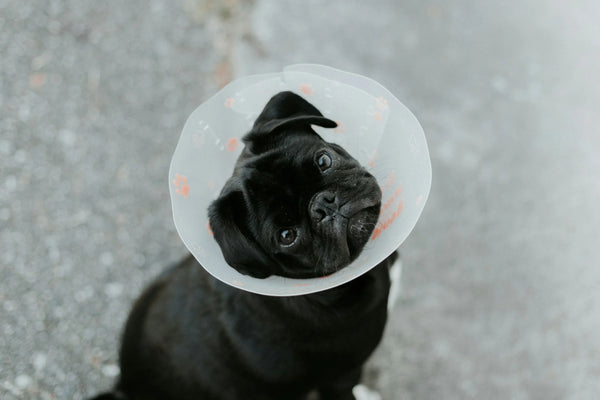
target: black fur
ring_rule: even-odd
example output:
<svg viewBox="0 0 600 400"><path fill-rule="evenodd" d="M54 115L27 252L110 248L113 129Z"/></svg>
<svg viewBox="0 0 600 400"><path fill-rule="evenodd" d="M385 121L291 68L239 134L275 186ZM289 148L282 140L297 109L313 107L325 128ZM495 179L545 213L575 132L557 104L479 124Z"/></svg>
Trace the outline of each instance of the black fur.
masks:
<svg viewBox="0 0 600 400"><path fill-rule="evenodd" d="M352 399L351 388L359 382L362 365L380 341L386 319L387 294L389 289L388 267L394 261L394 255L366 274L340 287L311 295L281 298L257 295L230 287L212 278L190 257L153 283L137 302L125 328L120 356L121 376L116 388L119 392L129 394L129 399L217 400L226 399L304 399L310 390L320 390L321 399Z"/></svg>
<svg viewBox="0 0 600 400"><path fill-rule="evenodd" d="M120 355L121 375L113 391L98 396L94 400L239 400L302 400L312 391L317 391L321 400L353 400L352 388L360 381L362 365L381 340L387 316L387 299L390 285L388 269L397 257L395 253L365 274L341 286L314 294L291 297L271 297L254 294L231 287L212 278L191 256L167 271L148 287L133 307L123 334ZM323 141L309 126L315 124L332 128L336 123L323 117L315 107L291 92L282 92L270 101L245 139L246 146L220 196L210 207L210 224L227 262L242 273L261 278L274 274L291 277L319 277L339 270L355 259L370 236L379 213L381 194L375 179L340 147ZM286 238L295 240L290 244L277 241L282 229L288 229ZM319 161L324 151L329 157Z"/></svg>

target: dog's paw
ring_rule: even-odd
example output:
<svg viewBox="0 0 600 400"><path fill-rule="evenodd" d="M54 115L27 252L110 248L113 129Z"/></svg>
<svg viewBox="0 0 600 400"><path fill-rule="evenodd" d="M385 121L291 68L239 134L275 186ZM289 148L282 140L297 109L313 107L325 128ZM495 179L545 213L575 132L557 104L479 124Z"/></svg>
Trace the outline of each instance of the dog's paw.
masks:
<svg viewBox="0 0 600 400"><path fill-rule="evenodd" d="M375 391L370 389L364 385L363 384L359 384L354 387L352 391L356 399L357 400L382 400L382 399L379 393Z"/></svg>
<svg viewBox="0 0 600 400"><path fill-rule="evenodd" d="M388 311L391 311L393 309L401 291L402 262L399 256L398 258L390 268L389 272L391 284L390 290L388 298Z"/></svg>

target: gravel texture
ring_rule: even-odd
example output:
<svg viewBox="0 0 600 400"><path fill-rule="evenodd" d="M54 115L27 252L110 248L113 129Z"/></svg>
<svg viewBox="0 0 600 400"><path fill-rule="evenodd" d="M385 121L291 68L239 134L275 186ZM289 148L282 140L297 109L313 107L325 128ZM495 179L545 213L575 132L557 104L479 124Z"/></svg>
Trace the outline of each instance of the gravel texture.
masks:
<svg viewBox="0 0 600 400"><path fill-rule="evenodd" d="M294 62L317 62L368 75L385 85L415 113L426 131L432 159L435 181L423 217L402 248L404 262L403 291L381 346L364 373L367 384L379 390L385 399L596 399L600 394L600 184L600 5L591 0L570 3L546 1L499 2L343 1L194 0L112 1L0 1L0 399L78 399L108 387L118 372L116 357L118 336L132 300L159 271L186 253L172 225L166 173L180 130L191 111L230 79L251 73L272 72Z"/></svg>

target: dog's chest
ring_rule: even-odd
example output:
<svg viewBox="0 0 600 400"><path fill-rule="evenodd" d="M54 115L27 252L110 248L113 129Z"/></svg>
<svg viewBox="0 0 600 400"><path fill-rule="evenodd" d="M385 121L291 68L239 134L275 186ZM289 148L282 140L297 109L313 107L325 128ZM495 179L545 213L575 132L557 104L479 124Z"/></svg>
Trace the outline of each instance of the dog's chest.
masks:
<svg viewBox="0 0 600 400"><path fill-rule="evenodd" d="M243 366L266 382L296 382L300 380L329 379L341 370L362 364L375 348L381 339L386 318L386 308L384 300L380 305L362 313L337 313L333 310L315 315L298 318L273 312L272 308L247 309L238 303L235 310L223 318L223 326L235 348L234 350Z"/></svg>

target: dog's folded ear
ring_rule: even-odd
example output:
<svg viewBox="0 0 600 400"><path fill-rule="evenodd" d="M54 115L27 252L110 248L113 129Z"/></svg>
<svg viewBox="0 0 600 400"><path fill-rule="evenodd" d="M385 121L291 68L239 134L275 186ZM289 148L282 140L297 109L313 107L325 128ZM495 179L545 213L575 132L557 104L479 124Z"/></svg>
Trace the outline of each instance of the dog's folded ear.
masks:
<svg viewBox="0 0 600 400"><path fill-rule="evenodd" d="M273 274L273 262L265 252L254 239L248 227L246 219L246 207L243 193L238 190L233 190L222 195L209 206L209 216L210 226L216 240L220 247L226 261L230 265L240 273L258 278L265 278Z"/></svg>
<svg viewBox="0 0 600 400"><path fill-rule="evenodd" d="M325 117L315 107L300 96L289 91L279 93L272 97L256 120L251 131L243 138L244 141L252 153L257 153L265 150L267 142L274 140L274 134L283 130L283 128L309 128L311 124L327 128L335 128L338 123ZM316 134L310 128L304 131Z"/></svg>

